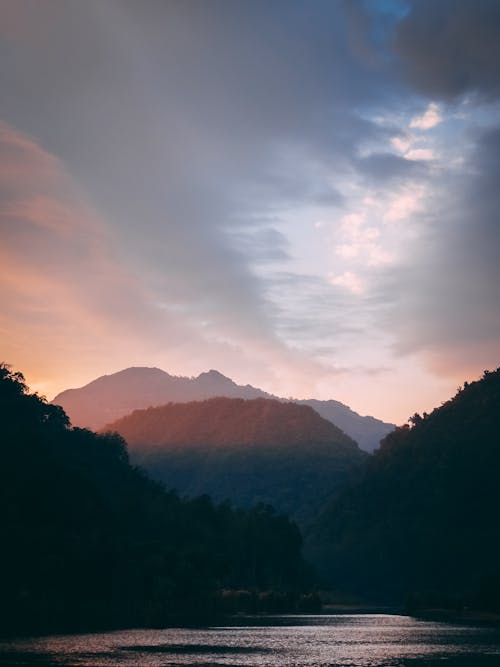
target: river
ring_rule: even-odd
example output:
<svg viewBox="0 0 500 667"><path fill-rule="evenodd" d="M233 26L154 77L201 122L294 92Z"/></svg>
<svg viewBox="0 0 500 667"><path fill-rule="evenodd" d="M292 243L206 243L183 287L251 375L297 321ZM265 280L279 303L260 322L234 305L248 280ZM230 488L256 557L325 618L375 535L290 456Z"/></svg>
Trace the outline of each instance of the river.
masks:
<svg viewBox="0 0 500 667"><path fill-rule="evenodd" d="M39 638L27 638L0 642L0 667L36 666L41 667L168 667L180 665L195 667L451 667L500 667L500 630L496 628L423 621L402 615L361 614L351 615L248 617L239 621L239 625L196 629L132 630L80 635L62 635Z"/></svg>

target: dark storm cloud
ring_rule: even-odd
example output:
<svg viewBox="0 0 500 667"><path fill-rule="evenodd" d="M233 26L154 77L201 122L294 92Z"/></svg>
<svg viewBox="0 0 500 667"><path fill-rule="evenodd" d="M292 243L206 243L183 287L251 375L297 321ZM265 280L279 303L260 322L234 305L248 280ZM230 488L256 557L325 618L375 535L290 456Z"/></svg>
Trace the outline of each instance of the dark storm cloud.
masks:
<svg viewBox="0 0 500 667"><path fill-rule="evenodd" d="M465 94L475 93L486 98L497 98L500 93L500 78L498 74L498 64L500 60L500 3L496 0L414 0L407 16L399 24L394 42L396 53L400 56L405 73L420 92L431 97L449 100Z"/></svg>

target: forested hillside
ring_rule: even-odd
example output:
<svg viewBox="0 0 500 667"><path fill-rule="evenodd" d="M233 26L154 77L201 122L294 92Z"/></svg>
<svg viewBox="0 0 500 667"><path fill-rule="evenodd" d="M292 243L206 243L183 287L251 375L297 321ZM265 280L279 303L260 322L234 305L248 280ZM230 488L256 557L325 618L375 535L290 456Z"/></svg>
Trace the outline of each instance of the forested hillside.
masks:
<svg viewBox="0 0 500 667"><path fill-rule="evenodd" d="M385 438L380 449L369 462L361 479L340 497L322 517L311 538L314 543L313 556L334 586L380 597L390 595L399 599L409 594L413 604L439 604L457 597L481 608L500 608L500 433L498 423L500 412L500 370L485 373L483 379L461 387L455 397L428 415L414 415L410 424L397 429Z"/></svg>
<svg viewBox="0 0 500 667"><path fill-rule="evenodd" d="M214 505L208 496L186 501L146 477L144 473L130 465L124 440L116 434L97 435L85 429L72 428L63 410L28 392L22 375L0 365L0 418L2 426L1 449L3 476L0 491L0 514L2 530L2 566L0 570L2 632L57 630L168 623L213 613L215 593L222 588L246 588L258 590L300 591L310 579L301 556L301 538L297 527L268 507L234 511L229 505Z"/></svg>
<svg viewBox="0 0 500 667"><path fill-rule="evenodd" d="M229 499L239 506L248 507L257 502L269 503L305 525L314 519L327 500L332 497L367 457L351 439L330 422L322 418L310 407L266 399L245 400L241 399L214 398L207 401L173 404L136 411L105 428L121 433L129 445L132 460L145 467L153 477L178 490L182 494L193 495L208 493L218 500Z"/></svg>

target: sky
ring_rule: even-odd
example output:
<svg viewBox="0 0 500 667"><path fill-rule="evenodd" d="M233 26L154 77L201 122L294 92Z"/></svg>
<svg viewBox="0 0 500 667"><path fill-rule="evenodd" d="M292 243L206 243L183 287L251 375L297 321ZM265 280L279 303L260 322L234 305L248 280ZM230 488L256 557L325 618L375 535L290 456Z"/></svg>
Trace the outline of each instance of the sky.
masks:
<svg viewBox="0 0 500 667"><path fill-rule="evenodd" d="M451 397L461 385L500 365L500 2L495 0L0 0L0 359L24 374L31 387L48 397L130 366L155 366L175 375L195 376L213 367L241 384L251 384L283 397L337 399L363 414L402 424L415 412L429 411Z"/></svg>

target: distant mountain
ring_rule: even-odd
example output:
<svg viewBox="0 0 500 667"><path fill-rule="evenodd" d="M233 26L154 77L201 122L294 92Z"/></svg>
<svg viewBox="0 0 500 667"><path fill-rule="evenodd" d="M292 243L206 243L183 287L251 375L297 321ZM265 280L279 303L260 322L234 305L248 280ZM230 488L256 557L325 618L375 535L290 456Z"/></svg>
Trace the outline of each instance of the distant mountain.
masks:
<svg viewBox="0 0 500 667"><path fill-rule="evenodd" d="M360 479L341 495L322 516L309 536L310 553L328 576L333 586L379 597L390 593L402 600L406 594L413 603L437 607L446 603L459 605L461 597L467 606L500 610L500 442L499 427L500 405L500 370L486 373L481 380L464 386L455 397L428 415L413 415L412 425L399 428L387 436L368 463Z"/></svg>
<svg viewBox="0 0 500 667"><path fill-rule="evenodd" d="M236 385L233 381L213 369L194 378L173 376L158 368L132 367L113 374L100 377L81 388L65 390L54 398L52 403L62 406L70 418L72 424L93 429L99 429L104 425L138 409L162 405L169 402L185 402L210 398L216 396L247 398L269 397L270 395L249 385L245 386Z"/></svg>
<svg viewBox="0 0 500 667"><path fill-rule="evenodd" d="M201 402L179 403L136 411L106 426L105 430L118 431L127 441L131 460L145 468L151 476L183 495L193 496L205 493L220 501L228 499L240 506L247 507L259 502L273 505L278 511L288 513L304 525L310 521L346 480L367 458L354 441L308 406L262 398L249 400L222 398L212 398Z"/></svg>
<svg viewBox="0 0 500 667"><path fill-rule="evenodd" d="M278 398L250 385L240 386L214 369L193 378L173 376L157 368L134 367L109 375L103 376L78 389L69 389L57 395L52 402L62 406L74 425L97 429L137 409L162 405L169 402L179 402L198 401L218 396L249 399L260 398ZM360 416L345 405L336 401L323 401L311 400L298 402L310 405L323 417L338 426L358 443L363 450L372 451L377 447L381 438L394 428L394 424L388 424L374 418Z"/></svg>
<svg viewBox="0 0 500 667"><path fill-rule="evenodd" d="M386 423L371 416L362 416L340 402L333 400L323 400L310 399L306 400L299 400L297 403L310 406L324 418L335 424L357 442L360 448L368 452L372 452L379 447L380 441L395 428L394 424Z"/></svg>

